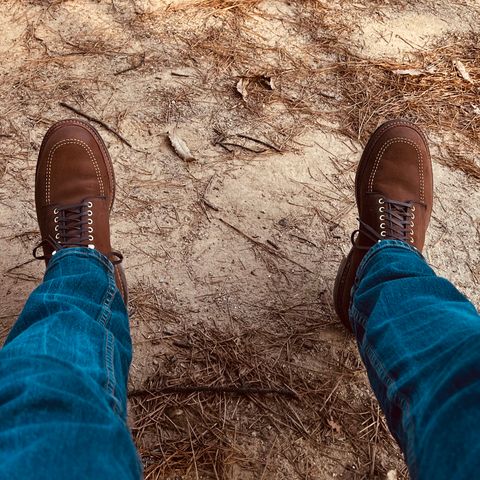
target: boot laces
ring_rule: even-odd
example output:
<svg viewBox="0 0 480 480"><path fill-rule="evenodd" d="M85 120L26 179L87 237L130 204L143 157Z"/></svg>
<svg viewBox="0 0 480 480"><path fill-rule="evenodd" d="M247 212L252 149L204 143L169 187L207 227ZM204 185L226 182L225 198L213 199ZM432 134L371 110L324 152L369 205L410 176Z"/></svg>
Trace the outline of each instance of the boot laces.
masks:
<svg viewBox="0 0 480 480"><path fill-rule="evenodd" d="M45 260L47 256L38 254L38 249L47 245L53 248L52 256L59 250L66 248L77 247L87 247L91 249L95 249L94 239L93 214L92 208L94 203L85 199L82 203L64 206L55 206L54 211L55 235L42 240L34 249L33 255L36 259ZM124 256L119 252L113 250L106 255L113 265L121 264Z"/></svg>
<svg viewBox="0 0 480 480"><path fill-rule="evenodd" d="M55 219L54 217L55 227L55 240L61 248L70 247L84 247L95 248L94 244L92 210L93 205L91 201L81 203L67 206L59 206L54 209Z"/></svg>
<svg viewBox="0 0 480 480"><path fill-rule="evenodd" d="M389 199L381 197L378 201L379 205L378 212L379 212L380 230L377 231L359 218L360 229L352 233L352 243L355 243L356 234L362 233L375 242L388 239L399 240L414 244L415 206L412 201L404 202Z"/></svg>
<svg viewBox="0 0 480 480"><path fill-rule="evenodd" d="M63 206L59 205L54 208L54 212L55 234L45 239L35 248L33 253L35 258L40 259L45 259L45 256L38 256L37 250L47 244L53 248L53 255L59 250L70 247L86 247L95 249L93 231L93 213L92 208L94 204L90 201L85 200L77 204Z"/></svg>

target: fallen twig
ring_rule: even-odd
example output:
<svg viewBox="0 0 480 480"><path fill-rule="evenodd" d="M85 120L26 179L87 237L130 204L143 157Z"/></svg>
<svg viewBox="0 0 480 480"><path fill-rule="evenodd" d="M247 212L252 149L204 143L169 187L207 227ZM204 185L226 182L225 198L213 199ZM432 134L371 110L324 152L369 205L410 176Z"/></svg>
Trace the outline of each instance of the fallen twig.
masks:
<svg viewBox="0 0 480 480"><path fill-rule="evenodd" d="M116 76L135 70L141 67L145 62L145 53L143 53L140 57L139 61L129 67L116 72L113 74Z"/></svg>
<svg viewBox="0 0 480 480"><path fill-rule="evenodd" d="M201 199L204 204L210 208L215 211L219 211L219 208L211 202L206 198L209 188L215 175L212 175L209 180L202 196Z"/></svg>
<svg viewBox="0 0 480 480"><path fill-rule="evenodd" d="M260 247L270 253L281 258L290 262L311 273L315 273L307 267L299 263L285 255L285 254L278 251L266 244L262 242L256 240L245 233L238 228L221 218L219 218L220 221L254 244Z"/></svg>
<svg viewBox="0 0 480 480"><path fill-rule="evenodd" d="M59 105L67 109L88 120L101 126L118 138L121 142L127 145L128 147L133 148L131 144L119 133L103 121L83 112L74 107L71 106L63 102L59 102Z"/></svg>
<svg viewBox="0 0 480 480"><path fill-rule="evenodd" d="M222 142L218 141L215 143L225 148L229 147L236 147L241 148L248 151L259 154L268 151L265 149L255 149L247 146L232 142Z"/></svg>
<svg viewBox="0 0 480 480"><path fill-rule="evenodd" d="M290 232L290 236L296 238L301 241L309 244L317 248L318 248L318 245L313 242L312 241L298 235L291 233Z"/></svg>
<svg viewBox="0 0 480 480"><path fill-rule="evenodd" d="M213 204L208 200L204 197L202 197L202 200L204 204L210 208L215 211L219 211L219 208Z"/></svg>
<svg viewBox="0 0 480 480"><path fill-rule="evenodd" d="M274 145L262 140L258 139L255 138L248 135L242 134L237 134L238 137L250 140L254 142L262 145L278 152L282 152L282 150Z"/></svg>
<svg viewBox="0 0 480 480"><path fill-rule="evenodd" d="M267 238L266 243L267 243L277 250L280 250L280 247L272 241L268 239Z"/></svg>
<svg viewBox="0 0 480 480"><path fill-rule="evenodd" d="M129 392L128 397L131 398L149 396L153 396L162 394L181 393L196 393L201 392L218 394L221 393L227 393L241 395L280 395L292 398L298 398L298 395L294 391L287 388L271 388L249 387L225 386L215 386L193 385L191 386L170 386L152 389L153 390L145 389L133 390Z"/></svg>

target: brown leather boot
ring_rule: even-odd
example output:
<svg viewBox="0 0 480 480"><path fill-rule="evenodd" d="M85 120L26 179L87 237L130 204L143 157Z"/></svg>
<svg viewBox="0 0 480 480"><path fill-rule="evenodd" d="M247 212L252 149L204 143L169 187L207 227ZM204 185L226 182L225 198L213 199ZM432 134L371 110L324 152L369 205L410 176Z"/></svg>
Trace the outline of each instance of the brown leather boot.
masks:
<svg viewBox="0 0 480 480"><path fill-rule="evenodd" d="M359 213L359 229L352 234L352 249L340 265L334 288L334 301L336 312L345 326L350 330L349 311L351 292L357 269L368 250L378 241L392 239L407 242L422 251L431 214L433 199L433 183L431 159L425 136L417 126L405 120L394 120L385 123L374 132L367 144L358 166L355 183L357 205Z"/></svg>
<svg viewBox="0 0 480 480"><path fill-rule="evenodd" d="M41 146L36 170L35 195L37 217L43 241L34 250L35 259L44 259L47 265L52 256L61 248L84 247L96 249L110 259L114 265L116 282L123 299L127 303L127 286L123 269L120 264L123 258L121 254L112 250L110 239L109 219L115 196L115 183L112 163L104 143L96 130L87 123L77 120L63 120L53 125L46 134ZM38 250L42 246L43 256L38 256Z"/></svg>

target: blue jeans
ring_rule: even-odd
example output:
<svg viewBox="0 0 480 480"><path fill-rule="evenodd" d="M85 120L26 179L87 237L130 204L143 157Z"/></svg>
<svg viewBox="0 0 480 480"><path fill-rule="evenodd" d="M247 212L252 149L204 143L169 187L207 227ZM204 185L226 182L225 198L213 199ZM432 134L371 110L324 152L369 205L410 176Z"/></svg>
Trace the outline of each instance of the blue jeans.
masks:
<svg viewBox="0 0 480 480"><path fill-rule="evenodd" d="M137 479L141 477L141 467L126 421L127 378L132 354L128 317L123 301L115 285L112 264L98 252L84 248L73 248L60 251L50 261L43 282L31 295L0 353L0 479L68 479Z"/></svg>
<svg viewBox="0 0 480 480"><path fill-rule="evenodd" d="M137 479L141 477L141 468L126 422L126 395L128 371L131 358L131 346L127 313L114 281L112 264L98 252L86 249L69 249L58 252L50 262L44 281L32 294L0 353L0 479ZM447 280L437 277L418 252L401 242L384 240L370 250L359 268L351 310L351 320L371 383L394 435L403 449L413 479L477 479L480 466L480 446L478 430L480 423L480 319L474 308Z"/></svg>
<svg viewBox="0 0 480 480"><path fill-rule="evenodd" d="M404 452L412 479L458 480L480 478L480 317L472 304L445 279L437 276L417 251L405 243L398 241L382 241L370 249L359 268L356 281L352 291L353 299L350 311L350 318L357 340L361 356L366 366L371 385L386 416L389 427Z"/></svg>

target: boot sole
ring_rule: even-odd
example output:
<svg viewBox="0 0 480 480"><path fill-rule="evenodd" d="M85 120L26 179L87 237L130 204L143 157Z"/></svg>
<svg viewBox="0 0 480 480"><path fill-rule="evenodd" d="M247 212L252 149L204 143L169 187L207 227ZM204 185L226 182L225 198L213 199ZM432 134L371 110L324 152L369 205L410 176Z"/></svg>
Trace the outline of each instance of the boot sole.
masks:
<svg viewBox="0 0 480 480"><path fill-rule="evenodd" d="M119 290L124 302L126 307L128 307L128 286L123 266L120 264L114 266L115 274L116 279L117 278L118 282Z"/></svg>
<svg viewBox="0 0 480 480"><path fill-rule="evenodd" d="M348 310L345 312L340 301L340 294L344 289L345 280L349 269L351 264L352 249L347 256L343 258L340 264L338 272L335 281L333 293L334 299L334 307L337 315L340 319L344 326L350 331L352 330L349 319Z"/></svg>

